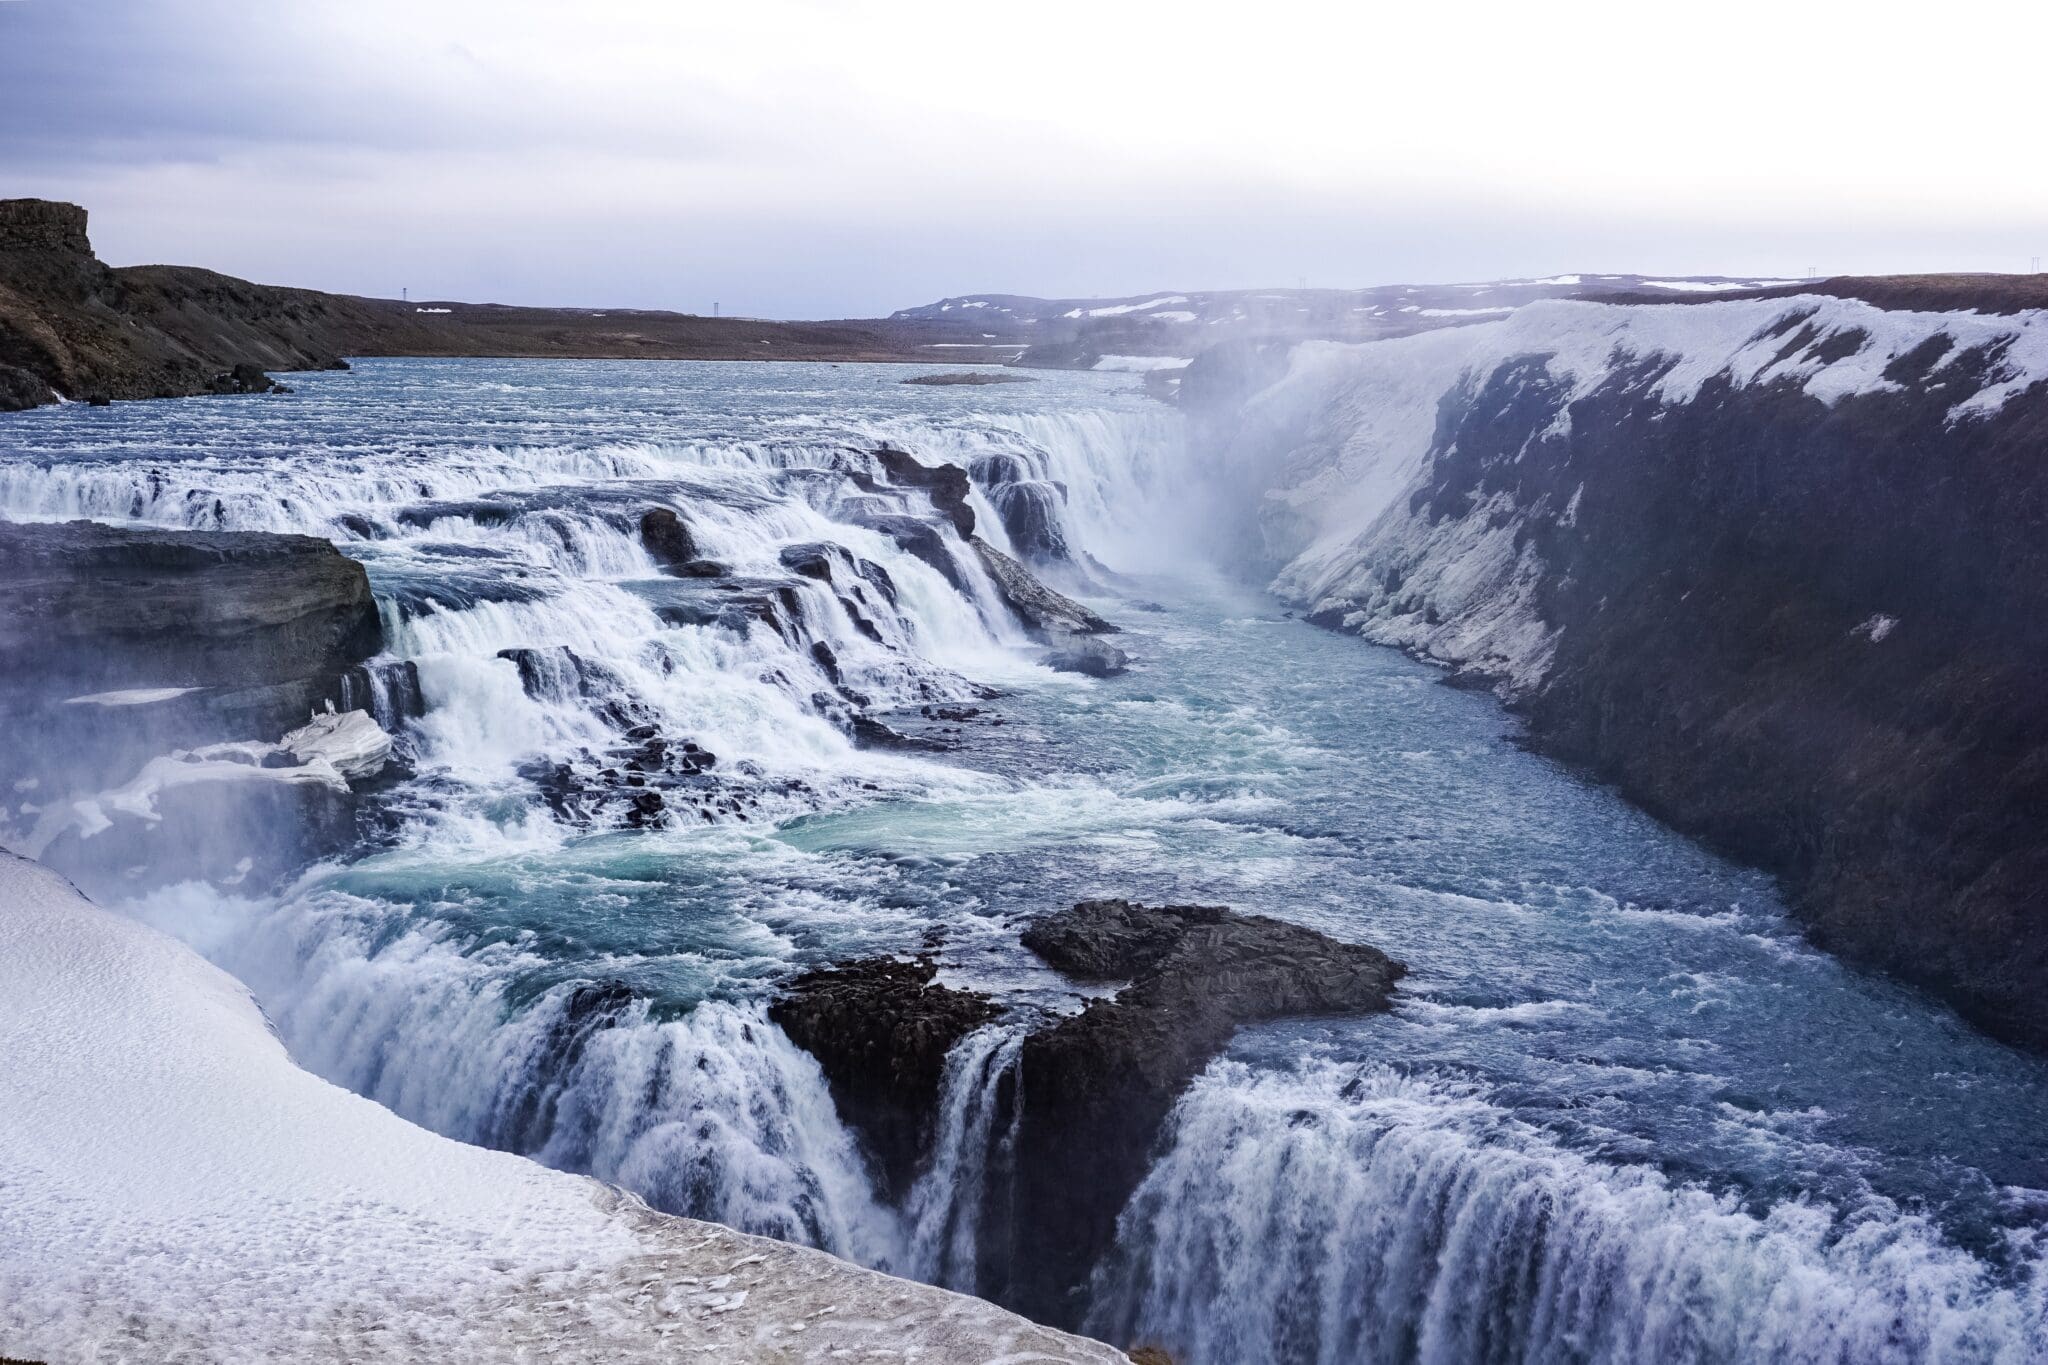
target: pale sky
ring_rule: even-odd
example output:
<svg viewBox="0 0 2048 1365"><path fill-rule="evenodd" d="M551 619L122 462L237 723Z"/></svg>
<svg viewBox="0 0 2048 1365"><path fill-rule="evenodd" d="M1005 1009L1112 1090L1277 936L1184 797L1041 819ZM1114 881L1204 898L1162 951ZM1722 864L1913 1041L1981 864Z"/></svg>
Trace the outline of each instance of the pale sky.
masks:
<svg viewBox="0 0 2048 1365"><path fill-rule="evenodd" d="M0 0L0 193L81 201L106 259L198 264L269 282L414 298L677 308L783 317L868 316L954 294L1118 295L1155 290L1454 281L1586 271L1783 275L1947 269L2017 271L2048 255L2048 102L2040 94L2048 5L1962 1L1937 7L1776 3L1246 4L811 0L287 0Z"/></svg>

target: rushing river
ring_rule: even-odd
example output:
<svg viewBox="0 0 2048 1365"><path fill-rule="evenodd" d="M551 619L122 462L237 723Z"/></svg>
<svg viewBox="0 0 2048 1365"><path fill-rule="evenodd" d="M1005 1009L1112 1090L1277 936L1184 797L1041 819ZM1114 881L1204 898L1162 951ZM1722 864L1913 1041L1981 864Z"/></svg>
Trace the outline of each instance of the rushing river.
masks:
<svg viewBox="0 0 2048 1365"><path fill-rule="evenodd" d="M301 1063L436 1130L619 1182L658 1204L966 1288L997 1121L990 1090L1017 1053L1000 1027L970 1037L953 1056L933 1167L899 1206L879 1196L811 1061L764 1019L764 993L800 967L917 946L941 930L949 977L1048 1004L1061 988L1015 944L1016 919L1092 895L1229 904L1375 944L1411 965L1391 1015L1251 1029L1193 1086L1096 1282L1090 1329L1118 1343L1157 1341L1188 1362L2048 1360L2048 1064L1983 1039L1936 1005L1805 947L1765 879L1727 865L1517 743L1515 723L1488 697L1451 689L1399 654L1311 629L1212 562L1177 417L1119 376L1046 374L1029 386L906 388L889 367L371 360L351 374L294 377L295 397L44 410L0 427L0 513L328 535L369 565L394 655L416 663L426 712L400 723L417 774L383 798L388 834L370 853L261 899L175 886L134 906L246 980ZM1064 534L1107 567L1080 595L1123 627L1134 670L1104 682L1048 672L973 572L958 586L850 517L846 463L881 442L1055 491ZM664 614L669 586L615 512L661 502L685 509L705 553L742 575L783 576L781 546L829 540L885 568L893 590L842 609L822 589L805 601L803 638ZM660 829L587 828L548 805L533 763L600 752L646 720L715 754L723 805ZM937 754L855 748L835 699L852 690L892 725L955 745ZM566 646L581 675L539 691L500 650Z"/></svg>

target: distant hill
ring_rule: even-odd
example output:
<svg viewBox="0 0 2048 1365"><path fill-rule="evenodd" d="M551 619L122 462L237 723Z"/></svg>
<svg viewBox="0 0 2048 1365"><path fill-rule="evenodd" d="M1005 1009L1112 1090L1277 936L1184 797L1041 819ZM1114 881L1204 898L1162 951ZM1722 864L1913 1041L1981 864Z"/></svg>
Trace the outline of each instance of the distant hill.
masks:
<svg viewBox="0 0 2048 1365"><path fill-rule="evenodd" d="M782 322L623 308L547 307L378 299L253 283L191 266L108 267L91 251L84 208L52 200L0 200L0 412L65 399L124 400L267 388L261 373L323 368L350 356L461 356L634 359L876 361L1116 370L1141 373L1156 396L1171 397L1187 362L1228 342L1232 354L1305 339L1367 341L1498 319L1537 299L1574 298L1630 303L1684 302L1800 292L1859 298L1882 307L1997 312L2048 306L2048 276L1927 275L1802 281L1744 277L1593 274L1441 285L1388 285L1365 288L1160 292L1107 299L1050 299L1004 294L959 295L876 319Z"/></svg>
<svg viewBox="0 0 2048 1365"><path fill-rule="evenodd" d="M989 355L1024 365L1070 368L1151 368L1127 362L1129 358L1167 356L1189 358L1223 341L1290 339L1371 340L1505 316L1519 306L1540 299L1659 295L1668 299L1722 297L1799 284L1790 280L1717 277L1650 277L1629 274L1567 275L1544 278L1441 285L1389 285L1355 289L1282 289L1164 292L1107 299L1052 299L996 294L964 295L896 312L891 322L977 323Z"/></svg>
<svg viewBox="0 0 2048 1365"><path fill-rule="evenodd" d="M198 268L169 266L109 267L94 257L83 207L48 200L0 200L0 411L63 399L134 399L241 390L232 372L320 369L346 356L392 355L684 359L790 359L852 361L958 361L968 354L950 344L979 340L970 324L935 321L778 322L623 309L513 307L452 302L400 302L257 284Z"/></svg>

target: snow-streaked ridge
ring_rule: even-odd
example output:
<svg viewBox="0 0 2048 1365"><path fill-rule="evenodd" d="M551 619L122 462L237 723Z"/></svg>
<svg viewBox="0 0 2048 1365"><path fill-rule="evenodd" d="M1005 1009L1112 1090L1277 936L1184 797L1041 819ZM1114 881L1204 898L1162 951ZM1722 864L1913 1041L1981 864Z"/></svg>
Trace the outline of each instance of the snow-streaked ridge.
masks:
<svg viewBox="0 0 2048 1365"><path fill-rule="evenodd" d="M1409 510L1410 496L1425 480L1441 402L1478 388L1504 364L1536 358L1573 403L1629 369L1643 386L1642 402L1688 404L1714 379L1739 388L1784 382L1825 403L1901 388L1887 373L1903 357L1938 350L1926 378L1948 385L1948 421L1961 424L1991 417L2018 395L2048 380L2048 312L2008 315L1884 310L1854 299L1806 295L1694 304L1620 305L1571 299L1531 302L1503 320L1361 344L1313 342L1298 346L1287 376L1251 401L1227 455L1235 482L1264 494L1260 523L1267 553L1280 565L1274 590L1380 642L1497 677L1509 693L1535 686L1547 670L1555 640L1533 606L1543 566L1518 532L1521 514L1497 497L1434 522ZM1399 593L1383 588L1388 567L1398 566ZM1962 383L1982 361L1981 379Z"/></svg>
<svg viewBox="0 0 2048 1365"><path fill-rule="evenodd" d="M439 1137L296 1067L243 987L166 934L92 906L49 870L0 853L0 913L8 945L0 966L0 1114L0 1355L46 1360L679 1359L802 1361L853 1357L1118 1362L1121 1352L1033 1325L983 1302L859 1269L821 1253L660 1214L598 1182Z"/></svg>

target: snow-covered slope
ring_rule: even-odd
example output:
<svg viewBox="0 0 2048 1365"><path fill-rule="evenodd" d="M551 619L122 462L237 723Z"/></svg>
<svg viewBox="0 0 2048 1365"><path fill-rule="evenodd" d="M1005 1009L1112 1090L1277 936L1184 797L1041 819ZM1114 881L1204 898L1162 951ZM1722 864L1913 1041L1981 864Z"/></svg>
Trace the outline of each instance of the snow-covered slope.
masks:
<svg viewBox="0 0 2048 1365"><path fill-rule="evenodd" d="M295 1067L240 984L160 932L93 907L52 872L0 852L0 1355L48 1361L319 1360L1122 1361L1120 1352L1036 1326L979 1301L876 1274L815 1252L662 1215L599 1183L438 1137Z"/></svg>

